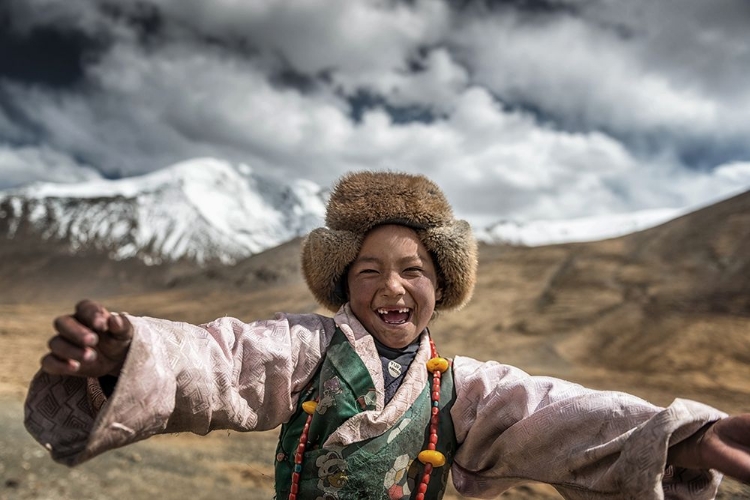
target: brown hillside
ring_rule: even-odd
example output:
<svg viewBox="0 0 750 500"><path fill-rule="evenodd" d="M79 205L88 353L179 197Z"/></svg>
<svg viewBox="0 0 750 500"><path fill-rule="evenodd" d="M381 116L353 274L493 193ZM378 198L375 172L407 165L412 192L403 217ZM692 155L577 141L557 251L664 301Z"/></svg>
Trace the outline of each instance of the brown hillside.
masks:
<svg viewBox="0 0 750 500"><path fill-rule="evenodd" d="M443 327L467 337L455 342L456 350L478 357L506 360L535 372L556 374L597 386L619 388L637 379L647 396L668 398L675 395L694 397L696 393L709 391L714 405L733 405L750 412L747 395L750 390L750 313L746 275L750 261L750 192L652 229L622 238L599 242L532 248L482 247L479 283L474 301L462 312L445 320Z"/></svg>

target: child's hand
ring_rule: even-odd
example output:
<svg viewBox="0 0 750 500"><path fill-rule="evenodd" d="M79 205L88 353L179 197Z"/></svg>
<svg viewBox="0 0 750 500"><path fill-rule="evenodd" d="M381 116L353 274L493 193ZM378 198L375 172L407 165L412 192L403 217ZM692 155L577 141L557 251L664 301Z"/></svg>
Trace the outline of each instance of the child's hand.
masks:
<svg viewBox="0 0 750 500"><path fill-rule="evenodd" d="M705 426L688 439L670 448L668 462L673 465L689 468L700 469L714 469L745 483L750 484L750 414L742 414L735 416L731 416Z"/></svg>
<svg viewBox="0 0 750 500"><path fill-rule="evenodd" d="M41 363L42 370L51 374L90 377L100 377L106 375L118 375L125 360L133 334L133 327L125 316L110 312L97 302L86 300L77 303L74 315L60 316L54 320L54 326L57 333L49 341L49 353L42 358Z"/></svg>

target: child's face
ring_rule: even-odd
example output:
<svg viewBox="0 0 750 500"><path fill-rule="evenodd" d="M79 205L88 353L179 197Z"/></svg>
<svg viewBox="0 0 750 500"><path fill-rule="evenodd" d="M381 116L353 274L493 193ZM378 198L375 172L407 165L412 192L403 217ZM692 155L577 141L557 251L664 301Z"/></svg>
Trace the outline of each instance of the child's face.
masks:
<svg viewBox="0 0 750 500"><path fill-rule="evenodd" d="M413 342L426 327L432 316L436 302L441 296L435 266L431 257L413 230L400 225L383 225L372 230L366 235L358 256L352 264L347 277L350 304L353 312L366 329L383 344L392 348L402 348Z"/></svg>

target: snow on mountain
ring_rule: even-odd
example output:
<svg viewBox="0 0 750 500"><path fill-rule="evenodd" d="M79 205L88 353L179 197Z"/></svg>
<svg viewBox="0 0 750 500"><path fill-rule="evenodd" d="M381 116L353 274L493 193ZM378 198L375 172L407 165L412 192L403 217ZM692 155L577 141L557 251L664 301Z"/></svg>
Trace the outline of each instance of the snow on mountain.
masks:
<svg viewBox="0 0 750 500"><path fill-rule="evenodd" d="M7 218L7 237L12 238L22 225L26 224L45 239L66 242L72 251L90 247L107 251L116 260L135 256L150 264L187 258L201 263L217 260L228 263L275 246L301 235L322 224L325 211L325 191L310 181L296 180L285 183L259 174L246 165L235 165L216 159L205 158L187 161L146 175L116 180L99 179L75 184L40 183L0 193L0 219Z"/></svg>
<svg viewBox="0 0 750 500"><path fill-rule="evenodd" d="M512 221L501 221L477 232L477 239L489 243L503 243L527 246L537 246L560 243L594 241L621 236L659 225L687 213L690 209L661 208L622 214L605 215L565 220L539 220L523 223Z"/></svg>

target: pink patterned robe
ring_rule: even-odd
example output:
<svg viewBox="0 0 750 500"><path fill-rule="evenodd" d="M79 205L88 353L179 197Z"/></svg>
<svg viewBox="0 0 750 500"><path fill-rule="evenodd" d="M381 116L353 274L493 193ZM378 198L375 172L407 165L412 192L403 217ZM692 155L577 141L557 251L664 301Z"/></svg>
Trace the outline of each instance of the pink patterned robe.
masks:
<svg viewBox="0 0 750 500"><path fill-rule="evenodd" d="M279 314L272 320L247 323L224 317L202 327L152 318L129 317L136 332L114 394L102 402L85 378L36 374L26 401L26 426L30 433L49 450L55 460L73 466L106 451L162 433L188 431L204 435L213 429L266 430L279 426L293 414L299 393L314 373L338 324L365 364L377 386L377 409L357 414L330 436L325 446L342 446L382 434L403 415L427 382L425 363L429 357L429 344L424 336L418 353L392 401L384 407L382 366L372 339L346 305L332 318L316 315ZM452 413L459 446L452 469L453 484L462 495L491 499L513 486L531 480L551 484L567 499L713 499L722 476L715 472L665 468L667 448L725 414L703 404L679 399L662 409L625 393L594 391L558 379L532 376L510 366L458 356L453 363L456 398Z"/></svg>

